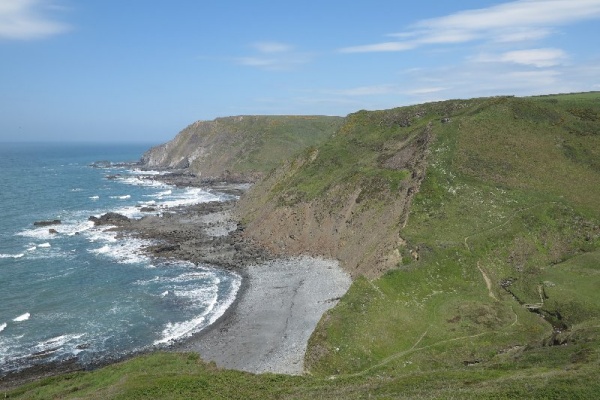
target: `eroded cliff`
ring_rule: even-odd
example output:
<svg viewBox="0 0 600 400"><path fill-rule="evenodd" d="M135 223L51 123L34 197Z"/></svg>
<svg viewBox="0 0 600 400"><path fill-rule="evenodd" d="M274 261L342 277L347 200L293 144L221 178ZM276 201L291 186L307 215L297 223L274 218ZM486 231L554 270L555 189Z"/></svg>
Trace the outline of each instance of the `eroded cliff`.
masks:
<svg viewBox="0 0 600 400"><path fill-rule="evenodd" d="M198 121L185 128L172 140L149 150L143 156L141 162L145 167L167 169L184 170L208 179L223 179L249 181L255 181L275 166L304 148L317 145L332 135L343 121L342 117L312 116L236 116L216 119L212 121Z"/></svg>

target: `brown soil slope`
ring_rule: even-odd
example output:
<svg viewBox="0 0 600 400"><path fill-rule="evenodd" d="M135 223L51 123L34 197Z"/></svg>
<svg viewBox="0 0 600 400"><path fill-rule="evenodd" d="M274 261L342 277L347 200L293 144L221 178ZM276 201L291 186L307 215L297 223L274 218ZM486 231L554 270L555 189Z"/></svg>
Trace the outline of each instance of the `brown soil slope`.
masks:
<svg viewBox="0 0 600 400"><path fill-rule="evenodd" d="M348 116L345 123L333 138L318 148L311 148L297 159L288 163L254 186L239 202L236 212L246 226L245 235L274 253L290 255L309 254L338 259L344 269L354 277L362 275L373 278L401 264L403 258L418 257L418 249L413 249L404 242L401 232L407 221L413 196L418 192L426 172L429 146L434 137L435 126L449 121L445 115L467 106L459 102L444 102L426 106L412 107L376 112L359 112Z"/></svg>

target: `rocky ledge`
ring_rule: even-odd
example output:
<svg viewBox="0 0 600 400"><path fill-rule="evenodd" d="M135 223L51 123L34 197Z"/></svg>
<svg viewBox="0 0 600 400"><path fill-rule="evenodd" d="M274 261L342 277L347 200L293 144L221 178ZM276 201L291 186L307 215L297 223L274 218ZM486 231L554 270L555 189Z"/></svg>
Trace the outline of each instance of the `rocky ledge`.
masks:
<svg viewBox="0 0 600 400"><path fill-rule="evenodd" d="M233 219L231 212L236 200L218 201L168 209L161 215L147 215L140 219L131 219L116 213L108 213L98 217L89 217L97 225L112 225L117 227L112 229L124 236L128 235L151 240L153 244L144 249L151 255L155 257L188 261L198 264L209 264L228 269L239 269L245 266L273 259L269 253L243 237L244 227ZM219 182L211 185L210 190L231 193L238 193L245 190L243 186Z"/></svg>

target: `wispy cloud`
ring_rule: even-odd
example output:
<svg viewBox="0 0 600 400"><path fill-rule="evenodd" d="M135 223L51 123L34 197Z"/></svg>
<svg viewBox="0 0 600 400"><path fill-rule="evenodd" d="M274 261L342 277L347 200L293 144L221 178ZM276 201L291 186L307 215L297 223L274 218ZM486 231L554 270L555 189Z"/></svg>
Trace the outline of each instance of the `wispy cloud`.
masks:
<svg viewBox="0 0 600 400"><path fill-rule="evenodd" d="M382 85L362 86L353 88L338 90L333 90L327 91L327 93L336 95L349 96L375 96L392 94L396 93L400 93L401 89L397 85L387 84L380 84Z"/></svg>
<svg viewBox="0 0 600 400"><path fill-rule="evenodd" d="M257 42L251 45L257 50L262 53L278 53L293 51L293 47L287 44L276 42Z"/></svg>
<svg viewBox="0 0 600 400"><path fill-rule="evenodd" d="M70 29L68 25L54 20L47 15L47 11L56 10L57 6L53 4L49 4L44 0L0 0L0 39L26 40L27 39L39 39L65 32Z"/></svg>
<svg viewBox="0 0 600 400"><path fill-rule="evenodd" d="M392 52L409 50L414 48L418 46L418 43L406 42L384 42L373 44L348 47L338 50L343 53L356 53L379 52Z"/></svg>
<svg viewBox="0 0 600 400"><path fill-rule="evenodd" d="M500 62L517 64L537 67L541 68L546 67L553 67L561 64L568 58L566 53L562 49L548 48L540 48L538 49L534 49L518 50L506 52L499 55L494 55L482 54L473 59L474 61L483 62Z"/></svg>
<svg viewBox="0 0 600 400"><path fill-rule="evenodd" d="M596 0L518 0L486 8L463 11L441 17L422 20L412 25L405 31L388 35L398 40L355 46L349 46L338 50L343 53L347 53L404 51L425 45L472 42L477 40L493 42L516 42L538 40L550 35L555 27L576 22L600 17L600 1Z"/></svg>
<svg viewBox="0 0 600 400"><path fill-rule="evenodd" d="M275 42L257 42L249 46L254 50L255 54L251 56L241 57L236 58L235 61L240 65L275 71L280 70L292 70L303 64L309 63L312 58L309 54L295 51L294 47L285 43Z"/></svg>

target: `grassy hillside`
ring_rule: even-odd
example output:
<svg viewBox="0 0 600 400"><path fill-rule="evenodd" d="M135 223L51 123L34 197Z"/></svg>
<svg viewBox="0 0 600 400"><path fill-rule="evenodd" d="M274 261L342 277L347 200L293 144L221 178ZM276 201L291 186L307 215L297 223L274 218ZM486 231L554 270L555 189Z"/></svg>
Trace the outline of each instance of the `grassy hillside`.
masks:
<svg viewBox="0 0 600 400"><path fill-rule="evenodd" d="M213 121L199 121L192 124L179 133L172 141L149 150L142 158L142 162L150 167L186 169L203 177L214 178L235 178L255 180L299 151L307 147L317 145L331 136L342 123L343 118L319 116L239 116L233 117L219 118Z"/></svg>
<svg viewBox="0 0 600 400"><path fill-rule="evenodd" d="M421 398L596 398L600 390L600 201L600 93L523 98L504 97L443 102L374 112L362 111L349 115L334 137L269 174L240 205L249 233L282 252L316 252L340 257L346 268L355 276L354 284L336 307L324 316L310 341L306 361L310 373L305 376L257 375L219 370L191 355L154 354L89 373L78 373L37 382L8 393L9 398L292 398L296 399Z"/></svg>
<svg viewBox="0 0 600 400"><path fill-rule="evenodd" d="M358 374L431 374L450 370L466 378L472 374L497 374L510 382L501 390L526 392L525 387L551 387L562 380L574 382L573 390L584 390L576 382L581 379L598 388L591 375L600 371L600 290L600 193L600 94L532 98L498 98L473 101L451 117L451 122L435 125L427 174L413 203L409 222L400 232L408 247L419 253L418 260L406 257L400 265L377 280L358 279L341 303L325 318L312 339L311 351L308 356L313 373L327 375L341 371ZM492 380L490 389L499 384Z"/></svg>

